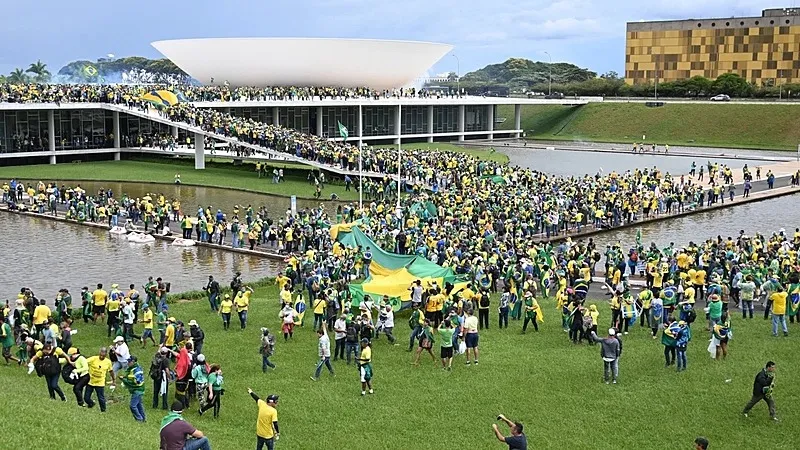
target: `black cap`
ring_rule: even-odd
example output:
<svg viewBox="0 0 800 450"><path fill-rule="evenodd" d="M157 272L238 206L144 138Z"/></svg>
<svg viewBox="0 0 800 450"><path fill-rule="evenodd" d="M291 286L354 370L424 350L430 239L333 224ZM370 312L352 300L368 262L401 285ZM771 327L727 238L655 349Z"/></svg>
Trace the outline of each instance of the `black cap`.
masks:
<svg viewBox="0 0 800 450"><path fill-rule="evenodd" d="M269 394L271 395L267 396L267 401L270 402L278 402L279 398L279 396L275 394Z"/></svg>
<svg viewBox="0 0 800 450"><path fill-rule="evenodd" d="M181 412L184 410L184 406L183 402L177 400L173 402L171 406L171 410L174 412Z"/></svg>

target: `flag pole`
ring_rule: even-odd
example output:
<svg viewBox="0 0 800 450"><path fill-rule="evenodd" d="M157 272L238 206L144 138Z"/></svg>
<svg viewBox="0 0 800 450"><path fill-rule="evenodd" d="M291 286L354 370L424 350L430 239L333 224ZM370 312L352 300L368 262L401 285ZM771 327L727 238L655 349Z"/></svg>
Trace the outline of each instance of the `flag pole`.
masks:
<svg viewBox="0 0 800 450"><path fill-rule="evenodd" d="M401 184L401 177L402 155L402 150L401 144L398 144L398 187L397 208L399 212L400 206Z"/></svg>

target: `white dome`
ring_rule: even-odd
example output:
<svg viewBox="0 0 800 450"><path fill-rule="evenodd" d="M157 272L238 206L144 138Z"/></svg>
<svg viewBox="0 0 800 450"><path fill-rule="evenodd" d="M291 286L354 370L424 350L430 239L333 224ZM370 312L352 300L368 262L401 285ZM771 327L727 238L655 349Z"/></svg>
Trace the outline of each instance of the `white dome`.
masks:
<svg viewBox="0 0 800 450"><path fill-rule="evenodd" d="M385 89L405 86L421 75L452 49L452 45L424 42L363 39L293 38L205 38L156 41L151 44L188 74L203 84L222 84L227 82L234 86L315 86L369 87L375 89Z"/></svg>

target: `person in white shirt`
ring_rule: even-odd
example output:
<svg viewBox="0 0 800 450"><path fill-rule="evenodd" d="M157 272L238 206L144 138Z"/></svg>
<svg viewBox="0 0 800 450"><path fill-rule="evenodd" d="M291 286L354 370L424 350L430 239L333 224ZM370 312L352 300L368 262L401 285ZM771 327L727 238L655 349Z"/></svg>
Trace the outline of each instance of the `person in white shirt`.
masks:
<svg viewBox="0 0 800 450"><path fill-rule="evenodd" d="M126 342L131 339L139 339L139 336L134 335L133 327L135 316L134 309L132 304L132 300L129 298L125 300L125 304L121 311L123 319L123 337Z"/></svg>
<svg viewBox="0 0 800 450"><path fill-rule="evenodd" d="M117 375L119 371L127 369L127 363L131 356L129 349L122 336L118 336L114 339L112 348L116 356L116 361L112 364L112 369L115 375Z"/></svg>
<svg viewBox="0 0 800 450"><path fill-rule="evenodd" d="M318 354L320 359L316 367L315 374L310 378L314 381L318 380L322 370L323 364L327 367L332 377L335 376L333 368L330 361L330 340L327 334L326 325L323 321L321 328L317 332L319 337L318 350Z"/></svg>
<svg viewBox="0 0 800 450"><path fill-rule="evenodd" d="M345 352L346 330L347 323L346 322L346 316L342 313L337 319L334 324L335 338L334 361L341 359L345 359Z"/></svg>
<svg viewBox="0 0 800 450"><path fill-rule="evenodd" d="M392 307L391 305L386 305L384 310L379 313L378 323L377 328L377 332L375 337L376 341L381 333L386 335L388 339L390 344L395 345L399 345L395 342L395 338L392 333L394 325L394 319Z"/></svg>

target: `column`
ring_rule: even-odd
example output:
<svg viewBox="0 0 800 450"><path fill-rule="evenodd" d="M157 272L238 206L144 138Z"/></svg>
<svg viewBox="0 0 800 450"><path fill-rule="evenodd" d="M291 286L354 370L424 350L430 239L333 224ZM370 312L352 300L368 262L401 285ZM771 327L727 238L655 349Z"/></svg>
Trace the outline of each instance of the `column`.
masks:
<svg viewBox="0 0 800 450"><path fill-rule="evenodd" d="M55 122L53 110L48 110L48 149L51 153L50 158L50 164L56 164L56 153L55 155L56 147Z"/></svg>
<svg viewBox="0 0 800 450"><path fill-rule="evenodd" d="M434 141L433 135L434 131L434 105L427 105L427 131L429 135L426 142L433 143Z"/></svg>
<svg viewBox="0 0 800 450"><path fill-rule="evenodd" d="M401 141L402 129L402 113L400 104L398 104L396 108L395 123L395 131L396 137L394 141L395 144L400 145Z"/></svg>
<svg viewBox="0 0 800 450"><path fill-rule="evenodd" d="M458 141L465 141L464 131L465 133L465 105L458 105L458 129L459 133L458 137Z"/></svg>
<svg viewBox="0 0 800 450"><path fill-rule="evenodd" d="M521 104L516 104L514 107L514 129L516 130L520 130L521 124ZM521 136L520 132L516 132L514 135L515 138L520 138Z"/></svg>
<svg viewBox="0 0 800 450"><path fill-rule="evenodd" d="M317 136L321 136L320 137L324 136L323 127L323 107L320 106L316 108L316 130Z"/></svg>
<svg viewBox="0 0 800 450"><path fill-rule="evenodd" d="M357 108L356 128L355 132L358 137L358 141L357 142L360 149L363 142L363 118L362 106L360 103Z"/></svg>
<svg viewBox="0 0 800 450"><path fill-rule="evenodd" d="M200 170L205 168L205 148L204 135L199 133L194 133L195 145L195 169Z"/></svg>
<svg viewBox="0 0 800 450"><path fill-rule="evenodd" d="M120 120L118 111L113 111L112 114L113 132L112 130L113 136L113 142L114 148L120 149Z"/></svg>
<svg viewBox="0 0 800 450"><path fill-rule="evenodd" d="M494 113L495 105L487 105L487 116L488 120L487 129L488 133L487 137L489 140L493 140L494 122Z"/></svg>
<svg viewBox="0 0 800 450"><path fill-rule="evenodd" d="M175 139L177 141L179 134L178 127L176 126L172 126L171 128L171 132L173 139Z"/></svg>
<svg viewBox="0 0 800 450"><path fill-rule="evenodd" d="M275 106L274 108L273 106L273 125L278 126L280 125L279 107Z"/></svg>

